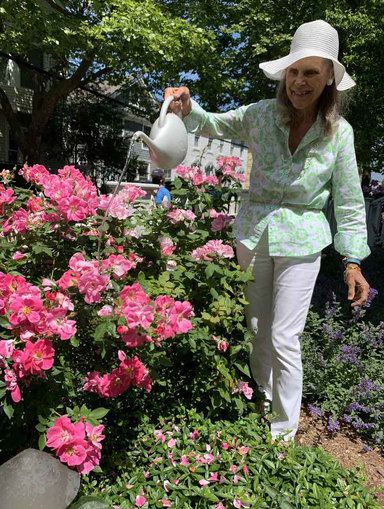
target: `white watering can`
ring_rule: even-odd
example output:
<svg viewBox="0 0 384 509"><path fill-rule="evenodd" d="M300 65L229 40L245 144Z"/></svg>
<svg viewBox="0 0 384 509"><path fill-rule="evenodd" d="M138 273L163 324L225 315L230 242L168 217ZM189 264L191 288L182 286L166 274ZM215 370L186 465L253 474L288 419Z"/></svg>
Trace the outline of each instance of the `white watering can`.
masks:
<svg viewBox="0 0 384 509"><path fill-rule="evenodd" d="M163 103L161 109L159 118L154 123L151 129L149 138L144 132L140 131L135 132L133 136L142 140L149 148L151 160L160 168L165 169L171 169L182 163L187 153L188 143L188 137L186 128L181 118L181 112L180 115L167 111L170 104L174 99L174 96L169 96Z"/></svg>

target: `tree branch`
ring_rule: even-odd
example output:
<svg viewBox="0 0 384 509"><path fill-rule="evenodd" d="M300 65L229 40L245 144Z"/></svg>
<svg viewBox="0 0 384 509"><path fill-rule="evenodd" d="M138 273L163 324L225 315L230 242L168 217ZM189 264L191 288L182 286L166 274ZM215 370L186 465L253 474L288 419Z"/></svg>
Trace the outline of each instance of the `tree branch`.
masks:
<svg viewBox="0 0 384 509"><path fill-rule="evenodd" d="M89 55L84 57L82 61L72 76L66 79L55 82L52 87L38 103L32 113L32 120L28 130L27 136L30 140L40 136L42 133L59 100L68 95L75 89L78 87L93 61L93 55Z"/></svg>
<svg viewBox="0 0 384 509"><path fill-rule="evenodd" d="M112 68L110 67L106 67L102 69L101 69L98 71L93 73L81 81L81 86L83 86L91 82L96 80L100 77L112 71Z"/></svg>

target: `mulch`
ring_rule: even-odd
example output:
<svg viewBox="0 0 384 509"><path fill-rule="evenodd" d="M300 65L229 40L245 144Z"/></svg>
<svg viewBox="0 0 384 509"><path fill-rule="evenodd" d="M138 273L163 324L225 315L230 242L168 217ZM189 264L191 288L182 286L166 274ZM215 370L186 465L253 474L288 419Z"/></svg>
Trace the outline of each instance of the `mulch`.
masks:
<svg viewBox="0 0 384 509"><path fill-rule="evenodd" d="M348 469L356 468L360 468L364 477L366 478L366 486L376 491L379 504L384 508L384 458L380 453L379 448L370 450L362 440L346 430L335 433L329 433L321 419L311 416L307 411L303 410L301 414L300 424L296 439L297 445L303 445L316 447L320 447L332 456L344 467Z"/></svg>

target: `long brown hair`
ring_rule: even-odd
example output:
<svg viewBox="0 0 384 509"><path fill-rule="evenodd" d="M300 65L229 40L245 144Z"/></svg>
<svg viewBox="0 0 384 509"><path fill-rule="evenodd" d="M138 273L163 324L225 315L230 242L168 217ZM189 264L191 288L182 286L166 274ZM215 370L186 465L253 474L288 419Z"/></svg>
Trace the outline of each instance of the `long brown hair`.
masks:
<svg viewBox="0 0 384 509"><path fill-rule="evenodd" d="M342 105L342 96L336 88L335 80L331 85L326 85L318 101L318 111L323 122L324 132L326 136L332 134L334 125L341 113ZM299 121L296 110L289 99L286 90L286 84L285 75L280 81L277 92L277 103L279 112L281 115L283 120L286 125L296 125ZM332 61L328 60L329 64L333 66Z"/></svg>

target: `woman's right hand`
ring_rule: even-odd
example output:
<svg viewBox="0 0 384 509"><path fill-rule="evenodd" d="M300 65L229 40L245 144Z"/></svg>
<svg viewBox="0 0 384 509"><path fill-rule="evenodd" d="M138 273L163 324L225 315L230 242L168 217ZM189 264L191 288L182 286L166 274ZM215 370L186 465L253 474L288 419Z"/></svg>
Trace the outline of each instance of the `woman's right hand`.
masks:
<svg viewBox="0 0 384 509"><path fill-rule="evenodd" d="M187 116L191 112L192 108L191 98L189 89L186 87L169 87L164 90L164 100L171 95L175 97L174 98L169 107L169 110L175 113L179 113L181 111L183 117Z"/></svg>

